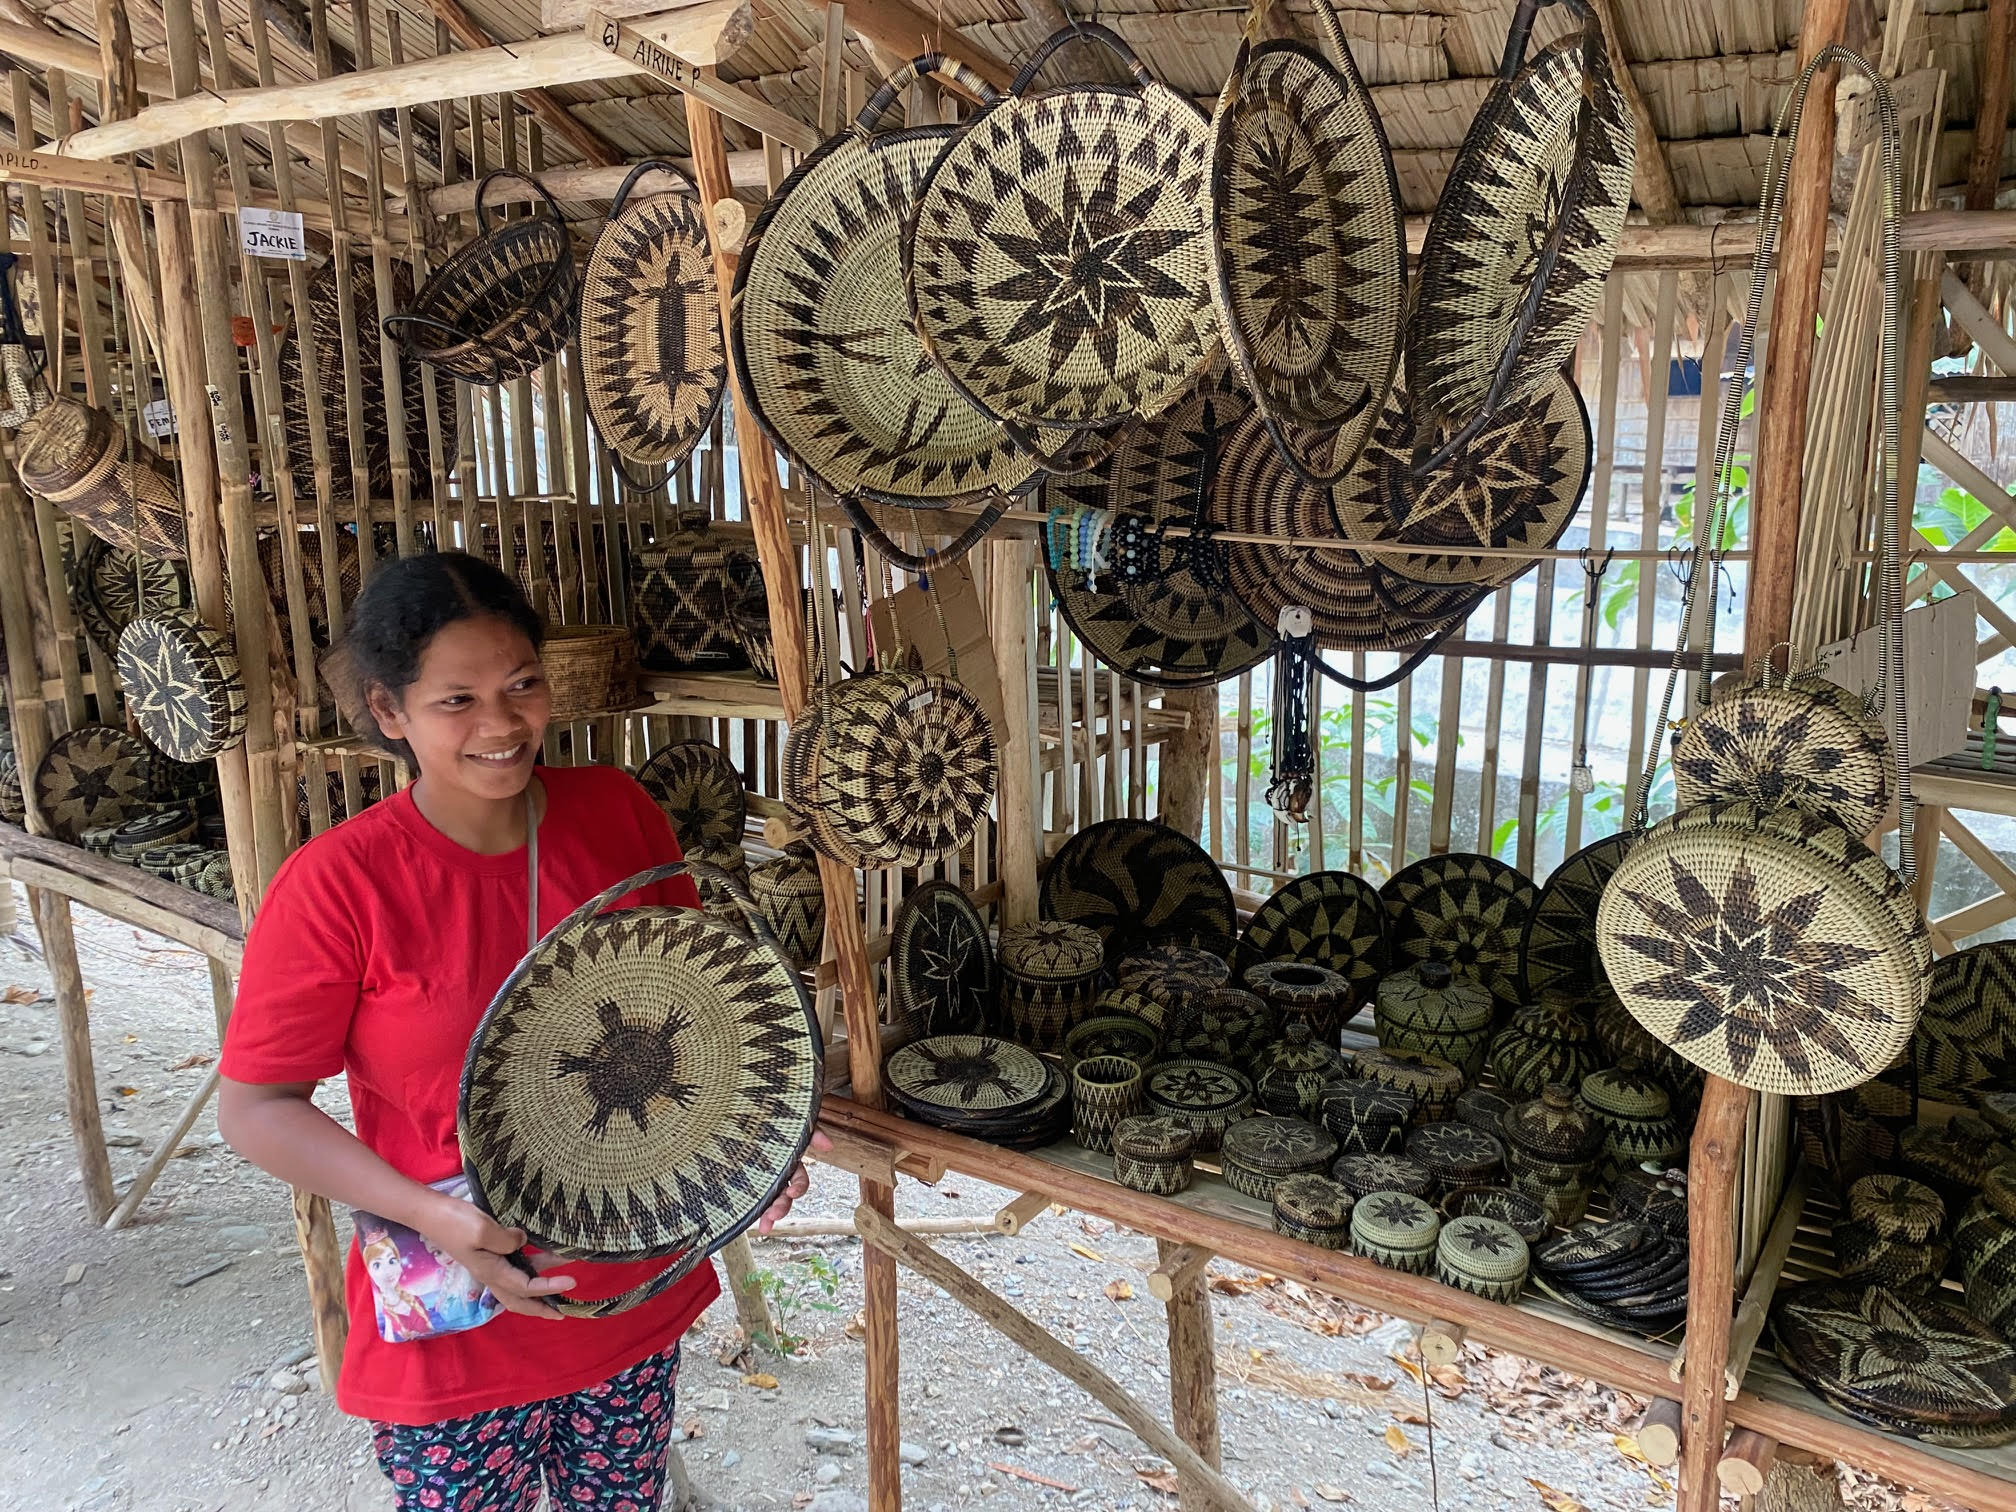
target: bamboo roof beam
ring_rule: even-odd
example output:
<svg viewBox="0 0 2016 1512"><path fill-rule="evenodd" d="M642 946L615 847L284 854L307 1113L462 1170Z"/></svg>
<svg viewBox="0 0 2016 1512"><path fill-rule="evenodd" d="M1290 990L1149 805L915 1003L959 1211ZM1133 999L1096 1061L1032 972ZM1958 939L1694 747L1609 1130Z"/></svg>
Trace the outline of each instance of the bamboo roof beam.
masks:
<svg viewBox="0 0 2016 1512"><path fill-rule="evenodd" d="M845 0L845 25L866 43L901 61L935 50L963 64L996 88L1004 91L1015 78L1015 71L1004 61L938 16L910 4L908 0ZM823 24L826 0L800 0Z"/></svg>
<svg viewBox="0 0 2016 1512"><path fill-rule="evenodd" d="M590 127L573 116L562 103L542 87L532 86L518 89L519 100L549 130L592 165L607 165L620 161L622 155ZM429 0L430 8L464 47L476 53L494 47L497 41L455 0Z"/></svg>

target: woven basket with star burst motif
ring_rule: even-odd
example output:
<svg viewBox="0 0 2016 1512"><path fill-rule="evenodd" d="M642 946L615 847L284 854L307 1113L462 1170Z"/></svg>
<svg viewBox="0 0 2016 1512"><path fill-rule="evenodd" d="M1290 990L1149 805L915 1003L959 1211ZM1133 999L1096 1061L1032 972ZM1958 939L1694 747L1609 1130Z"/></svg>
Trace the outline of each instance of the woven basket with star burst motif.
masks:
<svg viewBox="0 0 2016 1512"><path fill-rule="evenodd" d="M1004 1040L986 1036L958 1034L927 1037L893 1051L884 1065L884 1085L890 1096L910 1112L930 1122L956 1127L961 1120L1006 1117L1038 1104L1052 1084L1046 1066L1033 1052Z"/></svg>
<svg viewBox="0 0 2016 1512"><path fill-rule="evenodd" d="M1740 798L1765 807L1789 803L1864 835L1874 829L1889 806L1892 788L1889 744L1880 722L1841 690L1814 678L1786 680L1767 666L1755 676L1729 687L1686 723L1674 752L1672 766L1676 802L1682 808L1719 799Z"/></svg>
<svg viewBox="0 0 2016 1512"><path fill-rule="evenodd" d="M978 111L942 150L918 195L903 241L903 266L914 320L927 352L956 387L987 415L1019 428L1102 429L1131 415L1154 415L1189 387L1210 361L1216 345L1201 206L1207 162L1208 121L1190 100L1158 81L1115 33L1097 24L1079 24L1055 34L1035 52L1004 98ZM1124 63L1131 82L1033 88L1042 69L1060 49L1078 40L1103 45Z"/></svg>
<svg viewBox="0 0 2016 1512"><path fill-rule="evenodd" d="M235 648L227 634L205 623L194 610L186 609L132 621L118 637L117 670L129 711L151 743L178 762L191 763L215 757L243 737L247 724L247 696Z"/></svg>
<svg viewBox="0 0 2016 1512"><path fill-rule="evenodd" d="M1580 998L1594 995L1605 982L1595 934L1595 914L1605 883L1634 841L1633 835L1619 834L1600 839L1569 856L1554 871L1540 889L1522 936L1520 948L1521 982L1526 996L1537 999L1544 990L1556 989Z"/></svg>
<svg viewBox="0 0 2016 1512"><path fill-rule="evenodd" d="M2005 1089L2016 1090L2016 942L1995 941L1961 950L1940 959L1933 967L1927 1003L1914 1042L1919 1094L1928 1099L1965 1105L1978 1103L1987 1095Z"/></svg>
<svg viewBox="0 0 2016 1512"><path fill-rule="evenodd" d="M1283 885L1251 917L1232 956L1232 967L1239 973L1265 960L1304 961L1333 970L1346 978L1358 999L1368 998L1387 965L1385 907L1376 890L1361 878L1345 872L1325 871L1303 875Z"/></svg>
<svg viewBox="0 0 2016 1512"><path fill-rule="evenodd" d="M1329 485L1351 466L1378 417L1397 364L1407 286L1403 216L1395 169L1375 105L1353 61L1330 0L1315 6L1330 44L1330 58L1297 41L1242 42L1211 123L1209 188L1204 200L1213 296L1229 354L1284 460L1312 484Z"/></svg>
<svg viewBox="0 0 2016 1512"><path fill-rule="evenodd" d="M192 601L186 575L177 561L137 554L109 545L94 535L83 538L68 575L69 595L81 625L97 646L116 651L120 633L137 618L185 607Z"/></svg>
<svg viewBox="0 0 2016 1512"><path fill-rule="evenodd" d="M747 814L747 797L741 777L725 751L709 740L679 741L658 751L637 772L638 781L665 813L682 848L693 850L717 850L742 844Z"/></svg>
<svg viewBox="0 0 2016 1512"><path fill-rule="evenodd" d="M1092 927L1103 940L1107 958L1117 960L1152 946L1172 945L1197 948L1219 957L1229 954L1237 938L1237 916L1231 890L1217 864L1196 841L1163 823L1120 817L1090 825L1069 840L1052 861L1041 883L1040 907L1044 917Z"/></svg>
<svg viewBox="0 0 2016 1512"><path fill-rule="evenodd" d="M686 458L710 425L726 388L727 360L721 332L719 295L709 234L697 187L684 172L663 160L639 162L619 188L585 268L580 297L579 348L588 412L603 443L629 462L658 466ZM638 180L655 171L677 181L679 191L628 203Z"/></svg>
<svg viewBox="0 0 2016 1512"><path fill-rule="evenodd" d="M471 1039L459 1091L457 1131L474 1198L485 1211L555 1255L594 1260L669 1259L666 1268L628 1292L600 1301L549 1300L569 1315L604 1317L658 1296L755 1221L782 1191L810 1141L821 1092L822 1046L809 994L745 892L725 873L683 861L648 869L588 900L539 941L502 984ZM735 894L750 932L698 909L653 906L603 911L641 889L689 873Z"/></svg>
<svg viewBox="0 0 2016 1512"><path fill-rule="evenodd" d="M1745 801L1702 804L1649 829L1611 876L1598 909L1597 932L1604 967L1621 1002L1648 1031L1704 1070L1759 1091L1816 1096L1860 1084L1890 1065L1907 1046L1926 1000L1931 953L1924 921L1903 881L1851 831L1796 808L1760 809Z"/></svg>
<svg viewBox="0 0 2016 1512"><path fill-rule="evenodd" d="M952 882L934 879L906 896L892 926L889 959L890 1001L897 1022L910 1024L921 1035L977 1032L988 1022L997 994L995 958L985 922L969 897Z"/></svg>
<svg viewBox="0 0 2016 1512"><path fill-rule="evenodd" d="M1489 423L1501 406L1538 390L1571 356L1600 298L1630 202L1637 144L1632 116L1612 73L1607 43L1593 8L1586 9L1584 28L1524 60L1531 5L1515 20L1498 79L1470 125L1437 203L1421 254L1415 301L1405 338L1406 376L1419 430L1415 446L1443 452Z"/></svg>
<svg viewBox="0 0 2016 1512"><path fill-rule="evenodd" d="M1394 874L1380 890L1389 910L1389 938L1394 964L1404 966L1432 959L1445 960L1454 970L1477 978L1489 987L1504 1013L1521 1003L1517 982L1519 945L1537 894L1532 882L1511 866L1485 855L1454 853L1422 859Z"/></svg>
<svg viewBox="0 0 2016 1512"><path fill-rule="evenodd" d="M54 739L33 774L33 791L36 805L55 837L76 845L85 830L117 824L152 807L151 776L152 753L144 742L122 730L89 724Z"/></svg>

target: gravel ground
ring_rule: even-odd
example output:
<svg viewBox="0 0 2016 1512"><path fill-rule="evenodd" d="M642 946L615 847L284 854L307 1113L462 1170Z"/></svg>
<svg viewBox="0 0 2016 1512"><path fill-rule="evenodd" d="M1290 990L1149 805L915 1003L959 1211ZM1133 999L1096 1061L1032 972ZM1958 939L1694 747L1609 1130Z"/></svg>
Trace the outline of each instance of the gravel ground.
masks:
<svg viewBox="0 0 2016 1512"><path fill-rule="evenodd" d="M384 1512L392 1503L361 1429L318 1390L308 1352L306 1307L285 1190L224 1148L206 1114L126 1232L108 1235L86 1222L63 1107L61 1057L46 971L18 939L0 950L0 1396L0 1510ZM1423 1387L1404 1325L1221 1263L1212 1269L1226 1473L1265 1510L1350 1505L1399 1512L1441 1507L1471 1512L1607 1512L1672 1505L1671 1487L1629 1453L1637 1402L1515 1358L1468 1349L1460 1372ZM845 1237L759 1242L756 1262L793 1352L740 1349L732 1303L725 1296L690 1334L679 1396L685 1465L697 1490L719 1508L864 1512L858 1243ZM904 1274L901 1320L905 1504L920 1509L1086 1507L1141 1512L1175 1507L1168 1468L1082 1392L1033 1362L930 1285ZM81 909L76 916L115 1177L133 1173L204 1075L216 1036L202 958ZM1016 1236L942 1240L947 1252L1151 1404L1168 1400L1162 1310L1147 1293L1154 1243L1101 1221L1052 1210ZM903 1216L989 1215L1012 1194L955 1175L933 1191L906 1181L898 1199ZM821 1167L797 1217L844 1219L856 1198L851 1177ZM343 1113L340 1087L324 1103Z"/></svg>

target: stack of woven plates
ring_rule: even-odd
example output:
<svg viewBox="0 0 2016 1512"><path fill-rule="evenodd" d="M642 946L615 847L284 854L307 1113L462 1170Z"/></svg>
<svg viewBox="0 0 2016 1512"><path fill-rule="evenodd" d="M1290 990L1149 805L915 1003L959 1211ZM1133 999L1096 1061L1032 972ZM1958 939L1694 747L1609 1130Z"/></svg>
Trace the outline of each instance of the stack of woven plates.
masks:
<svg viewBox="0 0 2016 1512"><path fill-rule="evenodd" d="M1262 1201L1271 1201L1276 1184L1284 1177L1304 1174L1323 1175L1337 1154L1337 1138L1317 1126L1299 1119L1264 1114L1239 1120L1224 1131L1221 1143L1221 1169L1225 1180L1236 1190Z"/></svg>
<svg viewBox="0 0 2016 1512"><path fill-rule="evenodd" d="M1429 1204L1417 1196L1395 1191L1378 1191L1357 1198L1349 1214L1352 1251L1387 1266L1418 1274L1427 1274L1435 1264L1440 1221Z"/></svg>
<svg viewBox="0 0 2016 1512"><path fill-rule="evenodd" d="M1192 1131L1197 1152L1218 1150L1225 1131L1250 1113L1252 1105L1252 1084L1243 1074L1229 1067L1199 1060L1177 1059L1159 1065L1148 1075L1147 1100L1149 1111L1177 1119Z"/></svg>
<svg viewBox="0 0 2016 1512"><path fill-rule="evenodd" d="M199 865L206 860L210 852L207 848L192 841L183 841L148 847L138 852L132 862L142 870L166 880L179 881L178 871L192 863Z"/></svg>
<svg viewBox="0 0 2016 1512"><path fill-rule="evenodd" d="M1439 1122L1422 1125L1406 1138L1405 1154L1425 1168L1441 1189L1492 1184L1504 1175L1505 1149L1499 1137L1461 1122Z"/></svg>
<svg viewBox="0 0 2016 1512"><path fill-rule="evenodd" d="M195 817L183 808L164 808L151 813L136 816L121 822L111 834L109 854L116 860L135 864L140 853L151 848L186 842L194 837L196 829Z"/></svg>
<svg viewBox="0 0 2016 1512"><path fill-rule="evenodd" d="M1060 1050L1068 1031L1088 1016L1098 992L1104 949L1096 932L1086 927L1057 921L1045 921L1003 930L999 946L1000 1003L1003 1020L1019 1044L1050 1054Z"/></svg>
<svg viewBox="0 0 2016 1512"><path fill-rule="evenodd" d="M1951 1249L1939 1236L1945 1221L1945 1203L1935 1190L1907 1177L1880 1173L1856 1181L1847 1193L1848 1216L1832 1230L1838 1267L1843 1278L1900 1287L1926 1278L1935 1281L1944 1273Z"/></svg>
<svg viewBox="0 0 2016 1512"><path fill-rule="evenodd" d="M2016 1347L1984 1321L1929 1288L1906 1291L1846 1281L1803 1285L1780 1293L1771 1313L1776 1349L1789 1371L1847 1415L1892 1433L1953 1447L1984 1448L2016 1440Z"/></svg>
<svg viewBox="0 0 2016 1512"><path fill-rule="evenodd" d="M1530 1261L1527 1242L1510 1223L1486 1216L1468 1215L1454 1218L1442 1226L1438 1238L1435 1261L1436 1276L1444 1283L1497 1302L1509 1302L1517 1298L1527 1279Z"/></svg>
<svg viewBox="0 0 2016 1512"><path fill-rule="evenodd" d="M1684 1237L1628 1220L1586 1224L1542 1246L1532 1255L1533 1265L1546 1291L1581 1313L1613 1327L1648 1333L1660 1333L1685 1319L1688 1284L1688 1247Z"/></svg>
<svg viewBox="0 0 2016 1512"><path fill-rule="evenodd" d="M1278 1180L1273 1191L1273 1222L1276 1232L1328 1249L1345 1249L1350 1242L1349 1217L1355 1201L1342 1186L1318 1174L1298 1174Z"/></svg>
<svg viewBox="0 0 2016 1512"><path fill-rule="evenodd" d="M1012 1148L1033 1148L1063 1138L1070 1130L1071 1106L1068 1083L1054 1069L1023 1047L981 1035L945 1035L918 1040L891 1053L884 1069L884 1088L909 1116L978 1139Z"/></svg>

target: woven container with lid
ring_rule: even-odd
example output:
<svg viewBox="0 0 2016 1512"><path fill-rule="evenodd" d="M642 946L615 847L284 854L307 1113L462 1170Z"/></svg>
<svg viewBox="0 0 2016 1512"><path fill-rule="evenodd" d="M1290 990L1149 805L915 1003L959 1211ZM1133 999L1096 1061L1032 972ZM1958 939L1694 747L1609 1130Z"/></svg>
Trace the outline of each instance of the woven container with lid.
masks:
<svg viewBox="0 0 2016 1512"><path fill-rule="evenodd" d="M1324 1100L1347 1080L1343 1062L1336 1052L1313 1041L1307 1020L1297 1019L1287 1023L1282 1041L1264 1048L1256 1061L1256 1099L1268 1112L1320 1122Z"/></svg>
<svg viewBox="0 0 2016 1512"><path fill-rule="evenodd" d="M2002 1138L2016 1144L2016 1091L1983 1093L1978 1096L1976 1111Z"/></svg>
<svg viewBox="0 0 2016 1512"><path fill-rule="evenodd" d="M1233 986L1209 988L1186 996L1164 1014L1164 1051L1172 1057L1200 1059L1236 1066L1250 1073L1260 1054L1277 1036L1280 1021L1270 1006L1256 994Z"/></svg>
<svg viewBox="0 0 2016 1512"><path fill-rule="evenodd" d="M1435 1267L1437 1278L1444 1283L1500 1303L1514 1301L1524 1286L1531 1263L1527 1241L1511 1224L1491 1217L1472 1214L1451 1219L1439 1230Z"/></svg>
<svg viewBox="0 0 2016 1512"><path fill-rule="evenodd" d="M702 529L677 531L630 555L631 621L636 635L638 664L646 671L739 670L748 664L729 615L729 604L741 596L751 571L747 558L736 551L723 533Z"/></svg>
<svg viewBox="0 0 2016 1512"><path fill-rule="evenodd" d="M2006 1161L1992 1168L1984 1177L1980 1190L1980 1200L1990 1209L2011 1222L2016 1222L2016 1161Z"/></svg>
<svg viewBox="0 0 2016 1512"><path fill-rule="evenodd" d="M1460 1068L1437 1057L1405 1051L1380 1049L1359 1052L1353 1064L1359 1078L1376 1084L1406 1092L1415 1099L1414 1122L1432 1122L1447 1119L1464 1087L1464 1077Z"/></svg>
<svg viewBox="0 0 2016 1512"><path fill-rule="evenodd" d="M1133 1061L1145 1071L1158 1060L1159 1036L1153 1026L1129 1014L1099 1014L1084 1020L1066 1034L1062 1048L1062 1060L1067 1073L1083 1060L1101 1057L1120 1057ZM1104 996L1095 1002L1095 1008L1104 1003Z"/></svg>
<svg viewBox="0 0 2016 1512"><path fill-rule="evenodd" d="M1225 1130L1221 1142L1221 1169L1225 1180L1236 1190L1262 1201L1271 1201L1275 1183L1285 1176L1324 1173L1338 1153L1335 1137L1314 1124L1298 1119L1263 1114L1242 1119Z"/></svg>
<svg viewBox="0 0 2016 1512"><path fill-rule="evenodd" d="M1418 1162L1403 1154L1346 1154L1338 1157L1331 1167L1330 1176L1359 1198L1378 1191L1402 1192L1427 1200L1435 1190L1435 1180L1429 1171Z"/></svg>
<svg viewBox="0 0 2016 1512"><path fill-rule="evenodd" d="M1292 960L1267 960L1248 967L1242 977L1247 988L1264 998L1285 1024L1299 1018L1309 1023L1316 1044L1335 1045L1343 1025L1355 1008L1355 996L1348 977L1316 964Z"/></svg>
<svg viewBox="0 0 2016 1512"><path fill-rule="evenodd" d="M1572 1088L1598 1068L1592 1028L1572 999L1550 992L1539 1003L1516 1014L1510 1024L1491 1039L1488 1062L1496 1079L1508 1093L1535 1096L1550 1082L1561 1082Z"/></svg>
<svg viewBox="0 0 2016 1512"><path fill-rule="evenodd" d="M1123 1119L1112 1133L1115 1181L1133 1189L1166 1196L1186 1189L1190 1184L1193 1170L1191 1160L1195 1142L1194 1131L1184 1119L1162 1115L1139 1115Z"/></svg>
<svg viewBox="0 0 2016 1512"><path fill-rule="evenodd" d="M786 853L749 870L749 892L783 948L800 971L817 965L823 941L825 914L824 894L816 861L808 856Z"/></svg>
<svg viewBox="0 0 2016 1512"><path fill-rule="evenodd" d="M1495 1136L1501 1134L1504 1115L1514 1106L1513 1101L1494 1089L1473 1086L1459 1096L1454 1104L1453 1115L1455 1121L1471 1125Z"/></svg>
<svg viewBox="0 0 2016 1512"><path fill-rule="evenodd" d="M1170 1013L1193 995L1230 984L1230 972L1224 961L1210 952L1186 946L1164 945L1123 956L1114 969L1115 988L1131 994L1137 1003L1127 1011L1139 1012L1161 1028ZM1139 1005L1144 1003L1151 1006L1145 1012Z"/></svg>
<svg viewBox="0 0 2016 1512"><path fill-rule="evenodd" d="M1399 1151L1415 1107L1415 1098L1405 1090L1362 1080L1346 1083L1326 1094L1321 1109L1322 1122L1339 1140L1340 1150L1349 1153L1379 1154Z"/></svg>
<svg viewBox="0 0 2016 1512"><path fill-rule="evenodd" d="M1460 1067L1468 1079L1482 1073L1496 1001L1484 984L1471 976L1455 974L1445 962L1431 959L1407 970L1390 974L1380 984L1375 1011L1375 1027L1382 1047L1438 1056Z"/></svg>
<svg viewBox="0 0 2016 1512"><path fill-rule="evenodd" d="M1633 1065L1594 1072L1582 1081L1580 1099L1602 1131L1603 1145L1599 1161L1599 1178L1606 1186L1626 1171L1649 1162L1668 1163L1685 1154L1686 1140L1671 1110L1670 1094L1658 1080Z"/></svg>
<svg viewBox="0 0 2016 1512"><path fill-rule="evenodd" d="M1852 1218L1833 1226L1832 1235L1838 1269L1843 1278L1902 1287L1928 1280L1936 1283L1947 1267L1951 1246L1935 1239L1916 1242L1880 1233L1869 1221Z"/></svg>
<svg viewBox="0 0 2016 1512"><path fill-rule="evenodd" d="M1148 1075L1147 1098L1150 1111L1181 1120L1193 1131L1196 1152L1217 1151L1225 1131L1252 1111L1252 1088L1249 1079L1233 1068L1200 1060L1185 1059L1163 1062Z"/></svg>
<svg viewBox="0 0 2016 1512"><path fill-rule="evenodd" d="M1452 1216L1480 1216L1494 1219L1509 1225L1530 1246L1539 1243L1547 1234L1550 1228L1545 1205L1529 1195L1507 1187L1469 1188L1459 1195L1453 1206Z"/></svg>
<svg viewBox="0 0 2016 1512"><path fill-rule="evenodd" d="M1124 1119L1140 1113L1145 1105L1145 1084L1143 1068L1136 1061L1120 1056L1096 1056L1078 1061L1071 1071L1074 1132L1081 1146L1095 1152L1110 1152L1115 1128Z"/></svg>
<svg viewBox="0 0 2016 1512"><path fill-rule="evenodd" d="M1945 1224L1946 1206L1936 1190L1907 1177L1880 1173L1863 1177L1852 1184L1847 1194L1847 1209L1852 1220L1866 1223L1880 1236L1920 1244L1937 1234Z"/></svg>
<svg viewBox="0 0 2016 1512"><path fill-rule="evenodd" d="M1899 1169L1938 1191L1952 1210L1977 1195L1990 1169L2016 1156L2009 1145L1999 1140L1993 1128L1977 1115L1965 1112L1955 1114L1943 1130L1919 1124L1905 1129L1899 1137Z"/></svg>
<svg viewBox="0 0 2016 1512"><path fill-rule="evenodd" d="M1098 991L1104 949L1094 930L1058 921L1043 921L1002 930L999 947L1000 1007L1005 1028L1020 1043L1044 1053L1059 1052L1069 1031L1088 1016Z"/></svg>
<svg viewBox="0 0 2016 1512"><path fill-rule="evenodd" d="M1446 1121L1422 1125L1406 1137L1405 1154L1425 1168L1442 1188L1490 1184L1503 1176L1505 1148L1497 1136L1460 1122Z"/></svg>
<svg viewBox="0 0 2016 1512"><path fill-rule="evenodd" d="M1093 1017L1116 1016L1131 1017L1143 1024L1155 1037L1159 1047L1165 1011L1164 1005L1143 993L1123 986L1114 986L1103 991L1094 999Z"/></svg>
<svg viewBox="0 0 2016 1512"><path fill-rule="evenodd" d="M1960 1266L1968 1309L2006 1334L2016 1322L2016 1223L1992 1211L1978 1216L1972 1225L1966 1254Z"/></svg>
<svg viewBox="0 0 2016 1512"><path fill-rule="evenodd" d="M1590 1113L1578 1105L1567 1086L1550 1083L1541 1096L1515 1106L1501 1122L1508 1153L1508 1170L1515 1188L1542 1201L1548 1208L1550 1223L1564 1227L1576 1222L1587 1209L1591 1180L1603 1138Z"/></svg>
<svg viewBox="0 0 2016 1512"><path fill-rule="evenodd" d="M1350 1240L1349 1216L1355 1200L1341 1185L1323 1176L1305 1173L1284 1177L1275 1184L1272 1198L1274 1227L1277 1232L1324 1248L1340 1250L1347 1248Z"/></svg>
<svg viewBox="0 0 2016 1512"><path fill-rule="evenodd" d="M1420 1197L1398 1191L1384 1190L1359 1195L1351 1208L1350 1227L1352 1251L1387 1266L1417 1274L1426 1274L1433 1268L1441 1222L1429 1204Z"/></svg>

